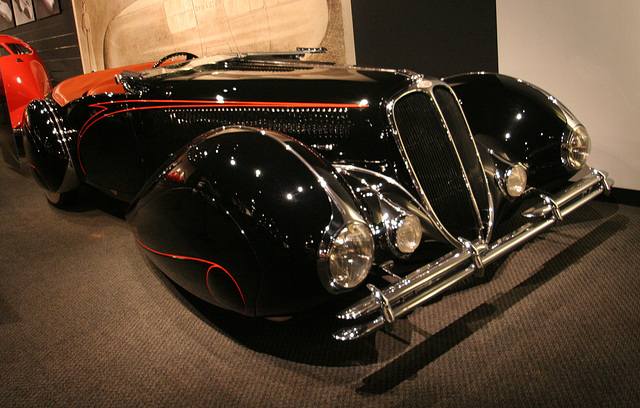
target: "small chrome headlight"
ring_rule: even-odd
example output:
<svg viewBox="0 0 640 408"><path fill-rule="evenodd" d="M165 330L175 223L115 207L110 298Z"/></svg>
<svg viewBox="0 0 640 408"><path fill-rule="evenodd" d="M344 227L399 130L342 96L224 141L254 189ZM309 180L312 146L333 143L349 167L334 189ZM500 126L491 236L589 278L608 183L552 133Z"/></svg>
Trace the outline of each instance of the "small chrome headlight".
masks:
<svg viewBox="0 0 640 408"><path fill-rule="evenodd" d="M524 193L526 189L527 183L527 174L525 169L520 165L516 165L507 170L505 174L505 188L509 196L514 197L518 197Z"/></svg>
<svg viewBox="0 0 640 408"><path fill-rule="evenodd" d="M591 146L590 138L584 126L579 125L574 128L566 142L562 144L562 159L564 165L574 170L579 170L585 165L590 152Z"/></svg>
<svg viewBox="0 0 640 408"><path fill-rule="evenodd" d="M328 261L330 280L330 284L337 289L347 289L355 287L364 280L372 266L374 259L374 247L373 238L367 225L361 222L355 221L344 226L336 236L332 243L328 253Z"/></svg>
<svg viewBox="0 0 640 408"><path fill-rule="evenodd" d="M401 219L400 225L395 232L395 246L402 254L412 254L418 247L422 238L422 228L421 223L418 217L414 215L407 215Z"/></svg>

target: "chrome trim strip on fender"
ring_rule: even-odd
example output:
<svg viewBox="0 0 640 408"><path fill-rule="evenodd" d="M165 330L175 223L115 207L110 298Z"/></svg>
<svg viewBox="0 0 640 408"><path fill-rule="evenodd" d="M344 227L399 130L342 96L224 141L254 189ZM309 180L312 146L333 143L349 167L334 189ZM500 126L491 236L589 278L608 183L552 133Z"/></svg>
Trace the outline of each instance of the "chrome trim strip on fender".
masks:
<svg viewBox="0 0 640 408"><path fill-rule="evenodd" d="M534 220L489 245L476 241L464 245L433 262L414 271L398 282L382 290L369 289L373 295L358 302L338 314L337 318L349 320L356 319L374 314L370 320L341 329L334 333L333 337L338 340L354 340L373 332L407 314L422 304L468 276L480 272L477 267L487 265L538 235L569 214L604 192L608 193L613 183L606 173L593 169L590 173L564 190L543 200L541 204L524 212L525 216ZM389 323L386 316L394 316ZM385 299L384 304L379 299Z"/></svg>

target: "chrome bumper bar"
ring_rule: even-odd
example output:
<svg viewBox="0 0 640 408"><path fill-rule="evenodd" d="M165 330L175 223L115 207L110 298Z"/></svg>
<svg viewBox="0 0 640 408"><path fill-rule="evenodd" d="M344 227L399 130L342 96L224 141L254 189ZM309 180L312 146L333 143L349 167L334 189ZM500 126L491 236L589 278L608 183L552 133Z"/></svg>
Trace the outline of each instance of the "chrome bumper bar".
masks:
<svg viewBox="0 0 640 408"><path fill-rule="evenodd" d="M484 266L492 262L533 238L567 215L604 192L608 193L614 182L605 173L592 169L588 175L553 196L541 195L542 203L525 211L524 216L533 219L516 230L489 245L479 241L471 242L461 239L461 247L447 254L435 261L417 269L387 288L381 290L372 285L367 286L371 292L371 296L356 303L338 314L338 318L347 320L366 319L365 321L339 330L333 334L334 338L343 341L357 339L375 331L383 326L393 325L395 319L404 316L420 305L433 298L463 279L482 270Z"/></svg>

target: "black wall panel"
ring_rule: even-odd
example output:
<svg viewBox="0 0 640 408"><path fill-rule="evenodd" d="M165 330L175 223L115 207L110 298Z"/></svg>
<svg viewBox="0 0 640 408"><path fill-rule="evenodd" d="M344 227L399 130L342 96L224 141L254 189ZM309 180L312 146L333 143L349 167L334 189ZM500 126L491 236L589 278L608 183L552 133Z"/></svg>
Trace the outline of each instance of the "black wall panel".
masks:
<svg viewBox="0 0 640 408"><path fill-rule="evenodd" d="M60 0L61 13L7 30L1 33L17 37L27 42L38 52L50 74L54 85L67 78L82 74L82 66L71 0Z"/></svg>
<svg viewBox="0 0 640 408"><path fill-rule="evenodd" d="M436 1L414 0L351 0L357 65L378 66L388 68L406 68L421 73L437 77L472 71L483 71L498 72L497 40L496 9L495 0L458 0Z"/></svg>

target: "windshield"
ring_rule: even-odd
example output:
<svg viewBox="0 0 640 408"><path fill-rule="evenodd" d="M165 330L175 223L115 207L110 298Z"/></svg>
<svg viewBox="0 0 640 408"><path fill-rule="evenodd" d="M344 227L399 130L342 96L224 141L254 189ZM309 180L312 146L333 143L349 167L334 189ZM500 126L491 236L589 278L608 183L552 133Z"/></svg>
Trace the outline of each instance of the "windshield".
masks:
<svg viewBox="0 0 640 408"><path fill-rule="evenodd" d="M228 68L227 63L240 60L251 60L255 61L260 60L275 62L279 60L290 61L298 61L307 54L324 53L325 49L298 49L297 51L289 52L247 53L237 53L219 54L207 57L191 59L191 60L177 62L169 65L164 65L137 73L124 71L121 75L121 78L125 83L131 80L137 81L144 80L164 79L175 76L214 70L218 67L223 68Z"/></svg>
<svg viewBox="0 0 640 408"><path fill-rule="evenodd" d="M220 54L209 57L199 58L178 62L168 65L161 66L137 73L136 77L139 79L147 79L164 78L180 74L199 72L210 69L217 64L237 57L237 54Z"/></svg>

